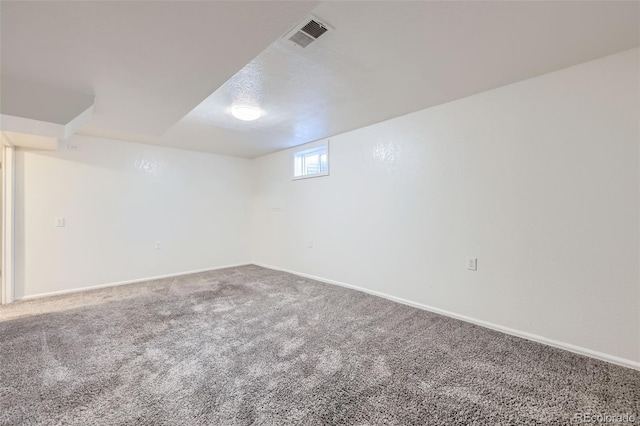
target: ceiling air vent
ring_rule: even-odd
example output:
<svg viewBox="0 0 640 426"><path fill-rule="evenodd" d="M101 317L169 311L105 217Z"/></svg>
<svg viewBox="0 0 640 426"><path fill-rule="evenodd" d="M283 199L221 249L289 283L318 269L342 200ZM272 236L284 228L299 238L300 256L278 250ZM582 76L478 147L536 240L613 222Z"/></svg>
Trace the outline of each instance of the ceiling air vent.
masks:
<svg viewBox="0 0 640 426"><path fill-rule="evenodd" d="M299 25L291 32L287 36L288 40L303 48L305 48L321 36L328 31L328 26L315 19L305 20L303 25Z"/></svg>
<svg viewBox="0 0 640 426"><path fill-rule="evenodd" d="M311 36L315 39L319 38L322 35L327 31L327 28L315 20L311 20L300 30Z"/></svg>
<svg viewBox="0 0 640 426"><path fill-rule="evenodd" d="M307 47L310 44L315 40L314 38L306 34L301 31L298 31L292 35L289 39L289 40L302 47L303 48Z"/></svg>

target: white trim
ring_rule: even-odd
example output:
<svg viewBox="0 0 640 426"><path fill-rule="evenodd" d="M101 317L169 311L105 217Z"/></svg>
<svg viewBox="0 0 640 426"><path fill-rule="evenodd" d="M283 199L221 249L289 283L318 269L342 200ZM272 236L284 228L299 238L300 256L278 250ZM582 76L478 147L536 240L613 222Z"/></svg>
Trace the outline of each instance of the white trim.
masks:
<svg viewBox="0 0 640 426"><path fill-rule="evenodd" d="M254 265L270 269L284 272L329 284L335 285L352 289L377 296L403 304L474 324L507 334L533 341L596 359L636 370L640 370L640 362L635 361L597 351L537 335L521 331L474 318L394 296L388 294L341 282L285 269L279 268L269 265L254 262Z"/></svg>
<svg viewBox="0 0 640 426"><path fill-rule="evenodd" d="M150 281L167 278L217 270L243 266L252 265L252 263L242 263L238 264L234 264L223 266L187 271L156 276L104 284L79 288L70 289L38 294L26 296L15 300L28 300L41 298L50 296L66 294L98 289L118 286Z"/></svg>
<svg viewBox="0 0 640 426"><path fill-rule="evenodd" d="M5 145L2 149L2 181L1 196L2 200L1 235L2 252L0 258L1 271L0 288L0 297L2 304L12 303L14 299L14 236L15 216L14 212L15 198L15 149Z"/></svg>
<svg viewBox="0 0 640 426"><path fill-rule="evenodd" d="M320 172L322 173L317 173L313 174L303 175L291 178L294 181L305 179L314 178L318 177L329 176L329 172Z"/></svg>

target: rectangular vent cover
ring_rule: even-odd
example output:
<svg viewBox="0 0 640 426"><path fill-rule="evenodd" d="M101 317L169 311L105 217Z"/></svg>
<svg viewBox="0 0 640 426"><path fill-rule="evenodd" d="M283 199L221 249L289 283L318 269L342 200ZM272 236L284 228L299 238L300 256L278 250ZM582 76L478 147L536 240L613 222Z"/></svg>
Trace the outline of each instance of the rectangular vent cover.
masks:
<svg viewBox="0 0 640 426"><path fill-rule="evenodd" d="M315 20L312 20L305 25L301 30L311 36L315 39L319 38L322 35L327 31L327 28Z"/></svg>
<svg viewBox="0 0 640 426"><path fill-rule="evenodd" d="M301 31L297 31L293 36L288 39L292 41L298 45L304 48L311 44L315 39L307 35Z"/></svg>
<svg viewBox="0 0 640 426"><path fill-rule="evenodd" d="M288 40L292 41L301 47L304 48L328 31L327 27L321 23L317 21L312 19L303 26L298 30L293 33L293 35Z"/></svg>

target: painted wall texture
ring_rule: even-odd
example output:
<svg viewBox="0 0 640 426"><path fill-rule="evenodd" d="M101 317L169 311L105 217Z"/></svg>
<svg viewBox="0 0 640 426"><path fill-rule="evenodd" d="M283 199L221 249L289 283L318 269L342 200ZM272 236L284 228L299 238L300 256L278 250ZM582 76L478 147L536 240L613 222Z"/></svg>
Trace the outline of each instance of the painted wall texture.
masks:
<svg viewBox="0 0 640 426"><path fill-rule="evenodd" d="M17 150L16 160L16 298L20 298L241 263L254 262L345 283L517 331L635 362L640 362L640 71L638 48L332 137L330 143L330 176L292 181L293 149L251 160L80 136L67 141L80 149L45 152ZM478 271L466 271L465 258L478 257ZM65 227L56 227L55 218L65 218Z"/></svg>
<svg viewBox="0 0 640 426"><path fill-rule="evenodd" d="M365 288L514 330L636 362L640 361L639 191L640 90L638 48L418 112L330 138L330 176L291 181L293 149L255 159L255 197L253 227L253 258L256 262ZM466 271L466 257L478 257L478 271Z"/></svg>
<svg viewBox="0 0 640 426"><path fill-rule="evenodd" d="M16 160L16 298L151 277L250 262L251 160L80 136L75 136L65 143L61 150L53 152L18 150ZM56 227L55 218L65 218L65 227ZM67 143L76 146L78 150L66 150Z"/></svg>

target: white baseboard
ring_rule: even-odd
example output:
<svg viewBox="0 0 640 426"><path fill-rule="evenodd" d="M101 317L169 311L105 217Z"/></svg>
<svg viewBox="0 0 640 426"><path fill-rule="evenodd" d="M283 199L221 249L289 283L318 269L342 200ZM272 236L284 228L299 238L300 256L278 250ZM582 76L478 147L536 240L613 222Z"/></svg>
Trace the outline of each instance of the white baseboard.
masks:
<svg viewBox="0 0 640 426"><path fill-rule="evenodd" d="M79 288L69 289L51 292L25 296L15 300L28 300L57 295L73 293L103 288L112 287L149 281L160 279L186 275L223 269L241 266L245 266L253 263L241 263L239 264L235 264L224 266L215 267L169 274L137 279L97 285Z"/></svg>
<svg viewBox="0 0 640 426"><path fill-rule="evenodd" d="M607 362L629 368L640 370L640 362L635 361L623 358L567 343L503 326L430 306L391 295L385 293L316 276L280 268L273 266L254 262L253 264L259 266L270 269L284 272L329 284L335 285L352 289L377 296L403 304L467 322L497 331L536 342Z"/></svg>

